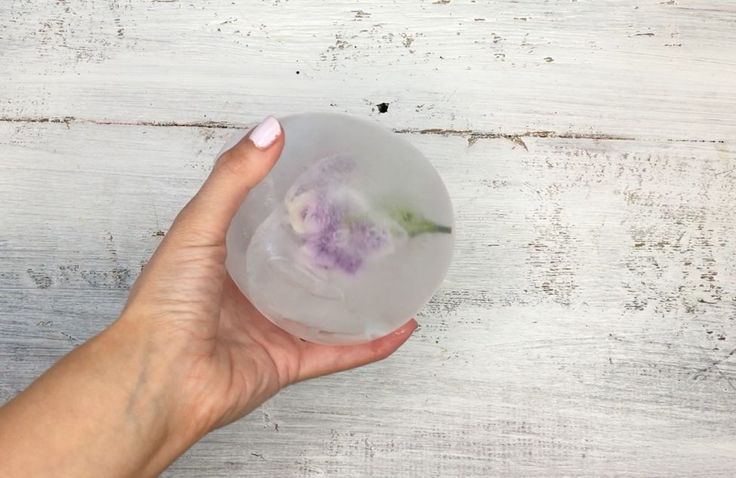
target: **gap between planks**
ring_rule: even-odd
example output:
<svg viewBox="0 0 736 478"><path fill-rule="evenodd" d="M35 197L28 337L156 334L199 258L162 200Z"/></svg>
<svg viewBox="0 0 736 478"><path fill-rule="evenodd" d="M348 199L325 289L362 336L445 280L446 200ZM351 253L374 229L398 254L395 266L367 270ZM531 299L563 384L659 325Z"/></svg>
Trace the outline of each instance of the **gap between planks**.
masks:
<svg viewBox="0 0 736 478"><path fill-rule="evenodd" d="M469 146L481 139L507 139L521 146L528 151L524 138L583 139L605 141L631 141L654 142L661 141L683 143L699 143L726 144L726 139L711 140L690 138L668 138L661 140L643 139L632 136L597 133L558 132L550 130L542 130L526 131L515 133L487 132L468 129L436 128L415 129L411 128L392 129L396 134L412 134L466 137ZM250 125L227 122L210 121L190 122L160 121L119 121L87 119L69 116L63 117L0 117L0 123L41 123L64 124L68 126L72 124L90 124L99 125L194 128L233 129L245 129Z"/></svg>

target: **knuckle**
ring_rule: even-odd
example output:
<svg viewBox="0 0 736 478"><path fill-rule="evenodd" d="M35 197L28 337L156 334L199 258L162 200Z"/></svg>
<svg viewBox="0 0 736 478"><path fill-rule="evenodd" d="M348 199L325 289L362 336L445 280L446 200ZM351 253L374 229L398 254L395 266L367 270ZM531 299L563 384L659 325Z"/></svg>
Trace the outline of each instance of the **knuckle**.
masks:
<svg viewBox="0 0 736 478"><path fill-rule="evenodd" d="M246 155L236 153L231 150L224 153L217 161L216 168L227 174L242 174L248 171L250 167L250 163Z"/></svg>

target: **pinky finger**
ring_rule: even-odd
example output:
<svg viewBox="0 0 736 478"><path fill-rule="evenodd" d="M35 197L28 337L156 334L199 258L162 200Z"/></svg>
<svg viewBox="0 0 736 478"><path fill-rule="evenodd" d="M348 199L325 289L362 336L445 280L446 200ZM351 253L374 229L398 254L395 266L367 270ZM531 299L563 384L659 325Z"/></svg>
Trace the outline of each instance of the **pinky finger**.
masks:
<svg viewBox="0 0 736 478"><path fill-rule="evenodd" d="M385 336L366 343L354 345L323 345L311 343L304 343L298 380L304 380L350 369L385 359L392 354L407 341L418 325L415 319L411 319L401 327Z"/></svg>

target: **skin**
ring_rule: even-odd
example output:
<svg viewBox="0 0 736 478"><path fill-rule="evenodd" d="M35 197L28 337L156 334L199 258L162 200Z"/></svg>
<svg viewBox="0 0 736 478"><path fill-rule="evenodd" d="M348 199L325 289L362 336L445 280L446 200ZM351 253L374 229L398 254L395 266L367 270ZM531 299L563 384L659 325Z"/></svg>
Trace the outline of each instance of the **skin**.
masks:
<svg viewBox="0 0 736 478"><path fill-rule="evenodd" d="M0 476L136 477L157 475L187 449L210 431L243 417L287 385L318 376L346 370L386 358L407 340L418 324L412 319L390 335L368 343L350 346L326 346L305 342L279 329L259 313L239 291L225 270L225 235L230 221L247 194L268 172L279 158L284 142L283 133L269 146L259 150L247 137L219 158L212 172L194 198L184 208L132 288L127 303L118 320L100 334L71 352L0 410Z"/></svg>

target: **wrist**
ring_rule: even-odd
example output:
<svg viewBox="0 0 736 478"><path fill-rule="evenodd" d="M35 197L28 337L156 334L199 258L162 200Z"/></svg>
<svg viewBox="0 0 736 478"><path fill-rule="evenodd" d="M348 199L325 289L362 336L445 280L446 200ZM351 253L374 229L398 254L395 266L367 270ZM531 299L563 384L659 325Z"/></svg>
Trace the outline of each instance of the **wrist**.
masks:
<svg viewBox="0 0 736 478"><path fill-rule="evenodd" d="M7 460L0 460L0 475L24 474L31 476L155 476L201 436L201 430L176 416L176 382L166 371L173 358L158 351L154 343L134 323L120 320L96 337L84 344L62 359L27 389L0 410L0 449L6 452ZM31 448L47 450L43 455L26 453Z"/></svg>
<svg viewBox="0 0 736 478"><path fill-rule="evenodd" d="M117 364L120 371L114 375L122 391L125 419L135 423L134 429L138 432L137 443L138 451L146 455L143 470L150 471L152 475L158 473L209 431L185 399L181 387L184 378L180 376L180 364L184 358L184 353L171 344L164 343L145 324L127 317L122 317L89 344L98 349L96 353L109 355L111 364Z"/></svg>

